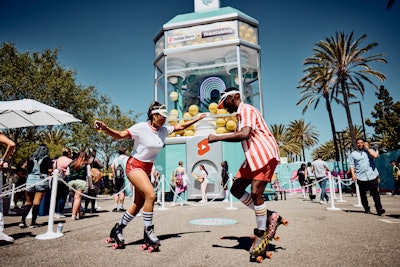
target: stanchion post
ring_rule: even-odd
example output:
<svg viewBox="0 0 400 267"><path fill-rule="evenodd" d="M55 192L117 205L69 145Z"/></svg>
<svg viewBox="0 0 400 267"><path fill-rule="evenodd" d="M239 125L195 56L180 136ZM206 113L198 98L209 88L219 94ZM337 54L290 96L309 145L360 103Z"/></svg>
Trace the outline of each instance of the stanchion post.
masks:
<svg viewBox="0 0 400 267"><path fill-rule="evenodd" d="M335 184L336 180L335 177L331 177L333 178L330 180L332 180L333 194L333 198L336 199L337 199L336 192Z"/></svg>
<svg viewBox="0 0 400 267"><path fill-rule="evenodd" d="M357 204L353 205L356 207L363 207L361 203L360 193L358 184L359 183L355 182L356 191L357 199Z"/></svg>
<svg viewBox="0 0 400 267"><path fill-rule="evenodd" d="M338 186L339 194L339 198L338 202L346 202L346 200L343 200L342 187L342 181L340 176L336 177L338 178Z"/></svg>
<svg viewBox="0 0 400 267"><path fill-rule="evenodd" d="M15 207L14 202L15 187L15 183L12 183L12 192L10 200L10 209L14 208Z"/></svg>
<svg viewBox="0 0 400 267"><path fill-rule="evenodd" d="M328 173L328 177L330 192L330 197L331 207L327 208L327 210L340 210L340 208L336 208L334 202L335 202L334 198L333 189L334 191L334 186L332 177L330 173Z"/></svg>
<svg viewBox="0 0 400 267"><path fill-rule="evenodd" d="M35 239L42 240L46 240L58 238L64 236L63 233L54 232L53 230L54 222L54 216L56 203L58 180L60 176L59 172L56 168L53 173L52 181L52 187L50 203L49 214L48 224L48 228L46 233L37 235Z"/></svg>
<svg viewBox="0 0 400 267"><path fill-rule="evenodd" d="M225 208L228 210L236 210L239 208L233 207L233 196L231 192L231 188L233 183L233 178L231 173L229 176L228 191L229 189L229 207Z"/></svg>
<svg viewBox="0 0 400 267"><path fill-rule="evenodd" d="M157 209L160 210L167 210L170 208L165 207L165 193L164 189L165 183L165 176L163 175L161 175L161 207Z"/></svg>

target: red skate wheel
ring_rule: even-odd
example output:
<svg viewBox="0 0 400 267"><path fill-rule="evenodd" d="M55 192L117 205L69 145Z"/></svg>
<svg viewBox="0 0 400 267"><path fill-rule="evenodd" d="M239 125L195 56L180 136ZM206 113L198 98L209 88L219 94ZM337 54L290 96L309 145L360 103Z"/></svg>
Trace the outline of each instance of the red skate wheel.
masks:
<svg viewBox="0 0 400 267"><path fill-rule="evenodd" d="M274 236L274 240L276 241L280 241L280 236Z"/></svg>
<svg viewBox="0 0 400 267"><path fill-rule="evenodd" d="M108 244L112 242L112 239L108 237L109 238L106 238L105 242Z"/></svg>
<svg viewBox="0 0 400 267"><path fill-rule="evenodd" d="M114 250L118 249L118 244L116 243L114 243L112 247Z"/></svg>
<svg viewBox="0 0 400 267"><path fill-rule="evenodd" d="M148 252L150 253L154 251L156 249L154 247L150 246L148 248Z"/></svg>
<svg viewBox="0 0 400 267"><path fill-rule="evenodd" d="M272 258L272 253L270 252L266 252L266 257L270 259Z"/></svg>
<svg viewBox="0 0 400 267"><path fill-rule="evenodd" d="M282 219L282 223L284 226L288 226L288 221L284 219L283 221Z"/></svg>
<svg viewBox="0 0 400 267"><path fill-rule="evenodd" d="M262 256L257 256L256 259L257 262L262 263L264 259Z"/></svg>
<svg viewBox="0 0 400 267"><path fill-rule="evenodd" d="M147 245L143 244L142 246L141 244L141 250L143 251L147 249Z"/></svg>

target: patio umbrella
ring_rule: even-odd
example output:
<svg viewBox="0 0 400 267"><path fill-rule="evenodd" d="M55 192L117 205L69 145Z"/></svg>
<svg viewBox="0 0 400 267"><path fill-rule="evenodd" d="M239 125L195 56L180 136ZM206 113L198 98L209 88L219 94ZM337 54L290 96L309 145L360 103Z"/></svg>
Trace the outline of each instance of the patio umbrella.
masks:
<svg viewBox="0 0 400 267"><path fill-rule="evenodd" d="M0 128L7 129L36 126L55 125L59 125L68 123L73 122L78 122L82 121L78 119L73 116L73 115L58 109L39 102L35 100L29 99L25 99L21 100L5 101L0 101Z"/></svg>

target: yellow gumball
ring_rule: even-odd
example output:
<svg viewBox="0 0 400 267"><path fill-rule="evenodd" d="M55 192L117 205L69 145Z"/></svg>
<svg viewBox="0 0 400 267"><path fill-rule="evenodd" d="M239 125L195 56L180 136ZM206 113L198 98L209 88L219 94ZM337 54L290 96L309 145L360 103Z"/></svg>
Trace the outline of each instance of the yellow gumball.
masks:
<svg viewBox="0 0 400 267"><path fill-rule="evenodd" d="M218 104L213 102L212 104L211 102L208 108L211 114L215 114L217 113L218 105Z"/></svg>
<svg viewBox="0 0 400 267"><path fill-rule="evenodd" d="M197 105L191 105L188 110L191 116L194 116L198 113L199 109Z"/></svg>
<svg viewBox="0 0 400 267"><path fill-rule="evenodd" d="M217 114L220 115L226 114L229 112L225 109L217 109Z"/></svg>
<svg viewBox="0 0 400 267"><path fill-rule="evenodd" d="M176 132L174 132L169 135L167 136L170 137L176 137Z"/></svg>
<svg viewBox="0 0 400 267"><path fill-rule="evenodd" d="M194 134L194 132L195 131L191 130L186 129L184 133L184 136L193 136Z"/></svg>
<svg viewBox="0 0 400 267"><path fill-rule="evenodd" d="M234 131L236 128L236 122L232 121L234 120L231 120L227 121L226 125L226 129L229 131Z"/></svg>
<svg viewBox="0 0 400 267"><path fill-rule="evenodd" d="M227 133L227 131L225 127L219 127L216 129L216 133L218 134Z"/></svg>
<svg viewBox="0 0 400 267"><path fill-rule="evenodd" d="M170 115L170 117L178 117L178 115L179 113L177 109L171 109L169 113Z"/></svg>
<svg viewBox="0 0 400 267"><path fill-rule="evenodd" d="M174 126L177 125L177 120L169 120L168 122L170 126Z"/></svg>
<svg viewBox="0 0 400 267"><path fill-rule="evenodd" d="M183 119L185 120L189 120L192 116L189 112L185 112L183 115Z"/></svg>
<svg viewBox="0 0 400 267"><path fill-rule="evenodd" d="M216 126L219 127L224 127L226 123L225 119L221 118L218 118L216 121Z"/></svg>

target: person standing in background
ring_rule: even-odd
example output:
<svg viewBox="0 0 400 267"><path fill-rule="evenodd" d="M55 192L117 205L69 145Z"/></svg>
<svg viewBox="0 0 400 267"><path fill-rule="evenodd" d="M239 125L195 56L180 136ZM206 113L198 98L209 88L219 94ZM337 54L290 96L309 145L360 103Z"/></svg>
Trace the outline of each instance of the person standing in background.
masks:
<svg viewBox="0 0 400 267"><path fill-rule="evenodd" d="M3 165L10 156L11 156L15 149L16 145L13 141L6 136L4 135L2 131L0 131L0 144L3 144L7 146L5 153L1 156L0 161L0 178L3 179L2 171ZM4 226L3 211L3 203L4 202L0 201L0 206L1 204L0 211L0 240L4 240L8 242L14 242L14 238L9 236L8 235L4 233ZM1 184L0 190L2 187L3 182L1 181L0 186Z"/></svg>
<svg viewBox="0 0 400 267"><path fill-rule="evenodd" d="M66 147L62 149L62 156L55 160L53 165L53 169L58 169L61 178L67 183L69 182L69 173L67 173L68 167L71 162L72 162L72 157L71 159L72 154L70 149ZM69 189L67 185L63 184L65 183L59 180L57 189L56 208L54 217L58 219L60 218L64 218L65 217L64 213L64 209L67 197L69 193Z"/></svg>
<svg viewBox="0 0 400 267"><path fill-rule="evenodd" d="M314 170L314 174L316 179L319 184L321 189L320 198L320 204L325 204L325 198L327 202L329 202L329 198L326 192L326 187L327 181L326 176L326 172L329 172L329 168L324 160L322 160L322 155L318 154L317 158L318 159L312 162L312 166Z"/></svg>
<svg viewBox="0 0 400 267"><path fill-rule="evenodd" d="M184 205L182 204L186 201L185 197L185 193L187 189L187 185L185 185L185 176L187 176L186 169L182 166L184 166L183 160L178 162L178 167L176 168L174 172L175 182L175 191L173 201L174 202L170 205L174 207L178 199L182 207Z"/></svg>
<svg viewBox="0 0 400 267"><path fill-rule="evenodd" d="M125 190L124 191L125 185L126 166L128 158L126 154L126 148L122 147L121 147L118 152L119 155L114 159L111 165L111 167L113 175L113 182L115 191L114 198L114 207L112 211L113 212L124 212L125 210L124 208Z"/></svg>
<svg viewBox="0 0 400 267"><path fill-rule="evenodd" d="M223 186L225 198L223 201L223 202L227 202L229 201L228 196L229 198L228 185L229 177L228 166L228 162L226 161L222 161L221 164L221 185Z"/></svg>
<svg viewBox="0 0 400 267"><path fill-rule="evenodd" d="M43 180L49 177L53 170L53 163L49 155L49 148L44 144L40 144L37 148L28 162L28 175L26 185L26 204L23 210L22 215L21 221L19 225L22 228L26 228L26 218L29 212L32 207L32 218L30 227L32 228L40 226L36 222L39 212L40 205L43 198L49 186L49 180L43 181Z"/></svg>
<svg viewBox="0 0 400 267"><path fill-rule="evenodd" d="M308 162L307 165L307 179L309 187L309 196L311 201L314 202L316 197L316 187L315 183L316 179L314 173L314 169L311 162Z"/></svg>
<svg viewBox="0 0 400 267"><path fill-rule="evenodd" d="M300 184L303 196L303 199L306 199L306 191L305 187L306 185L305 181L307 176L307 172L306 165L305 163L302 163L300 168L297 170L297 174L298 180Z"/></svg>
<svg viewBox="0 0 400 267"><path fill-rule="evenodd" d="M382 207L381 202L379 191L379 173L375 165L374 161L379 155L376 151L370 148L368 143L361 138L357 138L356 143L356 150L351 153L349 159L349 163L352 180L357 183L359 187L359 191L362 205L363 205L366 214L371 213L366 193L369 189L374 201L377 213L379 216L385 213L385 211Z"/></svg>
<svg viewBox="0 0 400 267"><path fill-rule="evenodd" d="M89 151L89 159L88 163L90 166L92 174L92 182L91 186L88 186L87 193L91 198L85 198L85 213L95 213L96 211L96 199L95 199L99 191L99 187L102 178L101 171L104 167L100 160L96 157L97 153L96 149L90 148ZM91 204L91 208L90 210L88 209L89 203ZM99 173L98 174L99 177L95 177L95 173Z"/></svg>
<svg viewBox="0 0 400 267"><path fill-rule="evenodd" d="M399 183L400 170L398 166L397 168L396 160L392 160L391 162L393 178L394 180L394 190L392 194L393 195L399 195L400 181Z"/></svg>

